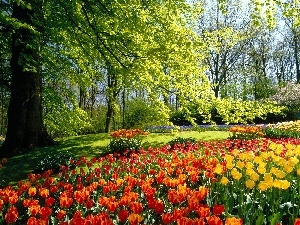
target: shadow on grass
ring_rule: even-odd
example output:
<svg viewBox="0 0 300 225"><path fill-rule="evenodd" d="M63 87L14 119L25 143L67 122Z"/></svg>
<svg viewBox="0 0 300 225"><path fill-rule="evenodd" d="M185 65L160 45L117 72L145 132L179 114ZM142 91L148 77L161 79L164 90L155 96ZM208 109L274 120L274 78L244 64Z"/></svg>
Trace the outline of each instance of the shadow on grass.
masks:
<svg viewBox="0 0 300 225"><path fill-rule="evenodd" d="M107 151L107 146L110 140L108 134L98 134L94 135L86 135L66 138L57 140L55 145L46 147L33 149L27 153L9 158L7 162L4 166L0 171L0 177L6 181L11 185L16 185L17 181L26 179L29 173L32 173L37 167L41 160L49 156L53 156L59 153L68 152L72 154L75 158L79 158L83 156L88 158L99 157L104 154L103 153Z"/></svg>

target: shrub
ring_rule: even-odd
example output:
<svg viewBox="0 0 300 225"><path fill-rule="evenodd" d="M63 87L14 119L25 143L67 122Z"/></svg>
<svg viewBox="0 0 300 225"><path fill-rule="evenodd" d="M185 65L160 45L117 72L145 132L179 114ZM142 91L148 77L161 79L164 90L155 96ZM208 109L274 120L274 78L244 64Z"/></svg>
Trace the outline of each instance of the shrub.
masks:
<svg viewBox="0 0 300 225"><path fill-rule="evenodd" d="M128 156L130 155L132 151L138 151L141 147L141 140L136 138L126 139L128 138L118 138L120 139L115 139L110 142L108 146L108 148L110 152L115 154L115 155L119 154L121 156Z"/></svg>
<svg viewBox="0 0 300 225"><path fill-rule="evenodd" d="M197 143L195 142L197 142L195 138L190 137L188 138L178 137L168 142L168 145L170 145L172 151L175 147L176 149L176 145L180 145L180 146L185 148L189 145L191 144L193 145Z"/></svg>
<svg viewBox="0 0 300 225"><path fill-rule="evenodd" d="M110 133L110 136L114 139L109 143L108 148L108 152L113 153L116 155L123 156L128 156L130 155L132 151L137 151L141 148L141 144L142 140L141 141L142 136L146 136L150 133L137 129L132 129L128 130L124 129L122 129Z"/></svg>
<svg viewBox="0 0 300 225"><path fill-rule="evenodd" d="M56 173L60 171L62 165L68 166L72 165L70 163L71 161L74 157L68 152L64 152L56 155L49 155L47 156L39 162L35 170L36 173L40 173L49 170L53 170L54 173Z"/></svg>
<svg viewBox="0 0 300 225"><path fill-rule="evenodd" d="M139 128L143 129L144 127L154 125L163 124L168 122L168 118L165 117L161 112L161 108L159 107L155 104L147 102L140 98L138 98L128 101L125 110L125 119L124 124L126 128Z"/></svg>

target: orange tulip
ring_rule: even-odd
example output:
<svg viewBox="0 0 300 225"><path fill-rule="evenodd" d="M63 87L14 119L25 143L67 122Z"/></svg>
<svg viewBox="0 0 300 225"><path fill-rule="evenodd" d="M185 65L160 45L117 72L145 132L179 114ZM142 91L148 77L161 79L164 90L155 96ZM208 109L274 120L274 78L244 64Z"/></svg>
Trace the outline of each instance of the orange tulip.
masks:
<svg viewBox="0 0 300 225"><path fill-rule="evenodd" d="M144 218L141 216L137 214L131 214L128 216L128 220L131 225L138 225Z"/></svg>
<svg viewBox="0 0 300 225"><path fill-rule="evenodd" d="M227 218L225 222L225 225L242 225L243 223L242 219L233 217L229 218Z"/></svg>

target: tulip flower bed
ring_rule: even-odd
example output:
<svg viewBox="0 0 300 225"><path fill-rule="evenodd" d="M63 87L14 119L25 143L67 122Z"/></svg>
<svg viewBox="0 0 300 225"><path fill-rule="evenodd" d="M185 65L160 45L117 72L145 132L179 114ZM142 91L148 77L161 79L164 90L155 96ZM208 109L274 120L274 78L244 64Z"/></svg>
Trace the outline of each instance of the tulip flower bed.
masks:
<svg viewBox="0 0 300 225"><path fill-rule="evenodd" d="M273 127L278 129L287 130L291 130L300 132L300 120L295 120L297 121L293 121L283 122L271 125L268 127Z"/></svg>
<svg viewBox="0 0 300 225"><path fill-rule="evenodd" d="M263 129L262 127L258 126L233 126L228 130L230 131L232 135L231 134L231 139L252 139L259 138L264 136Z"/></svg>
<svg viewBox="0 0 300 225"><path fill-rule="evenodd" d="M0 190L0 224L69 224L207 224L211 225L220 224L283 224L300 224L299 214L300 206L300 164L299 160L300 150L300 139L255 139L253 140L230 140L205 142L189 145L175 145L171 150L169 145L159 148L140 149L139 153L133 152L130 157L115 157L111 154L101 158L88 160L84 158L72 161L70 165L76 165L76 170L62 165L61 173L55 174L50 170L42 174L29 174L27 181L19 182L18 187L14 188L9 186Z"/></svg>
<svg viewBox="0 0 300 225"><path fill-rule="evenodd" d="M196 126L188 125L183 125L181 126L150 126L145 128L146 131L153 133L173 133L185 131L225 131L230 130L228 129L234 125L200 125Z"/></svg>

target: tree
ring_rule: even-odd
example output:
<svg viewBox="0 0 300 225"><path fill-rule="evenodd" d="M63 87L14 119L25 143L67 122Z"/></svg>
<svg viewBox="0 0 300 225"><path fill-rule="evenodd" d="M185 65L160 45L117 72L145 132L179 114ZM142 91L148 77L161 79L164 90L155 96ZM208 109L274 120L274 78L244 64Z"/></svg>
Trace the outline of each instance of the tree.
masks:
<svg viewBox="0 0 300 225"><path fill-rule="evenodd" d="M247 14L243 3L234 1L227 1L225 6L221 1L207 1L206 8L199 21L199 34L205 41L207 46L209 46L209 54L205 62L208 67L207 72L206 72L211 83L212 89L216 98L221 97L226 97L227 90L226 86L230 84L230 80L235 78L239 72L238 62L242 59L246 51L248 41L251 33L250 18Z"/></svg>
<svg viewBox="0 0 300 225"><path fill-rule="evenodd" d="M121 0L72 0L68 1L58 0L49 1L29 0L15 0L8 4L8 10L1 8L1 34L6 30L11 34L11 48L11 80L9 84L11 91L11 96L8 111L8 126L6 140L1 149L1 157L17 153L15 149L43 146L54 143L47 132L43 123L44 118L48 123L61 119L55 113L56 107L66 115L60 122L79 120L83 122L86 117L78 106L76 99L80 94L80 90L86 90L97 82L106 83L107 98L112 105L116 104L115 100L121 90L131 91L136 90L143 92L154 104L163 117L168 117L168 107L161 98L173 93L184 110L192 102L196 102L198 112L207 116L215 100L210 90L210 85L204 73L204 60L208 50L207 44L194 33L197 17L203 10L200 4L192 4L191 1L179 0L158 1L154 0L128 2ZM56 98L60 93L64 93L63 98ZM48 112L43 118L43 110Z"/></svg>
<svg viewBox="0 0 300 225"><path fill-rule="evenodd" d="M10 61L11 56L10 45L10 32L9 32L7 27L4 26L4 24L0 23L0 47L1 45L0 52L0 135L4 136L6 132L7 122L7 112L8 104L10 96L10 82L11 78ZM5 12L9 11L9 5L2 2L0 3L0 8Z"/></svg>
<svg viewBox="0 0 300 225"><path fill-rule="evenodd" d="M2 23L9 28L12 35L11 56L11 69L12 73L11 86L11 97L8 112L8 126L6 140L1 149L1 156L7 156L16 153L15 149L43 146L53 143L43 124L42 108L46 106L45 110L49 112L49 98L53 98L53 93L61 90L64 83L71 91L76 83L81 87L87 87L95 76L100 75L105 78L102 68L108 65L112 68L108 84L117 83L108 88L117 88L111 92L116 94L119 88L128 85L128 87L147 91L147 95L156 101L163 115L163 109L167 109L159 99L158 89L163 90L171 84L178 90L183 102L197 96L198 87L205 81L205 77L201 74L198 65L200 55L197 51L196 37L191 29L195 14L192 9L198 9L182 0L176 1L159 2L155 1L139 2L129 5L121 1L115 1L112 5L111 1L55 1L47 2L31 0L25 1L13 1L11 11L7 13L1 12ZM171 72L166 76L163 71L161 61L167 62ZM75 105L70 99L62 110L74 110ZM52 85L49 81L54 81L59 87ZM58 100L50 100L50 103L58 103ZM44 105L42 105L42 96L44 100ZM43 87L46 92L42 92ZM191 89L195 93L190 93Z"/></svg>
<svg viewBox="0 0 300 225"><path fill-rule="evenodd" d="M73 32L76 39L70 37L71 43L66 49L73 49L73 55L77 55L81 62L88 58L98 74L99 82L106 83L107 110L106 131L109 132L114 113L117 108L117 101L121 90L133 91L139 91L146 93L147 97L155 101L162 112L169 109L159 100L164 92L177 91L183 102L192 95L191 90L195 92L193 98L195 98L200 86L205 83L206 78L201 72L202 68L198 66L201 59L201 51L199 47L201 43L197 42L197 38L192 30L196 8L184 1L148 1L134 2L130 6L121 1L116 1L113 5L109 1L101 3L91 0L83 4L61 3L66 13L66 17L73 23L69 33ZM81 68L85 71L87 65L80 64ZM168 74L164 73L167 66ZM166 112L161 114L167 116ZM189 94L186 87L189 87Z"/></svg>
<svg viewBox="0 0 300 225"><path fill-rule="evenodd" d="M1 148L0 157L6 157L15 154L16 149L29 148L40 146L45 146L53 143L43 124L41 98L42 88L40 50L43 32L43 28L42 1L32 1L13 2L11 19L18 21L12 33L11 58L10 62L11 70L11 96L8 109L8 124L6 138Z"/></svg>

